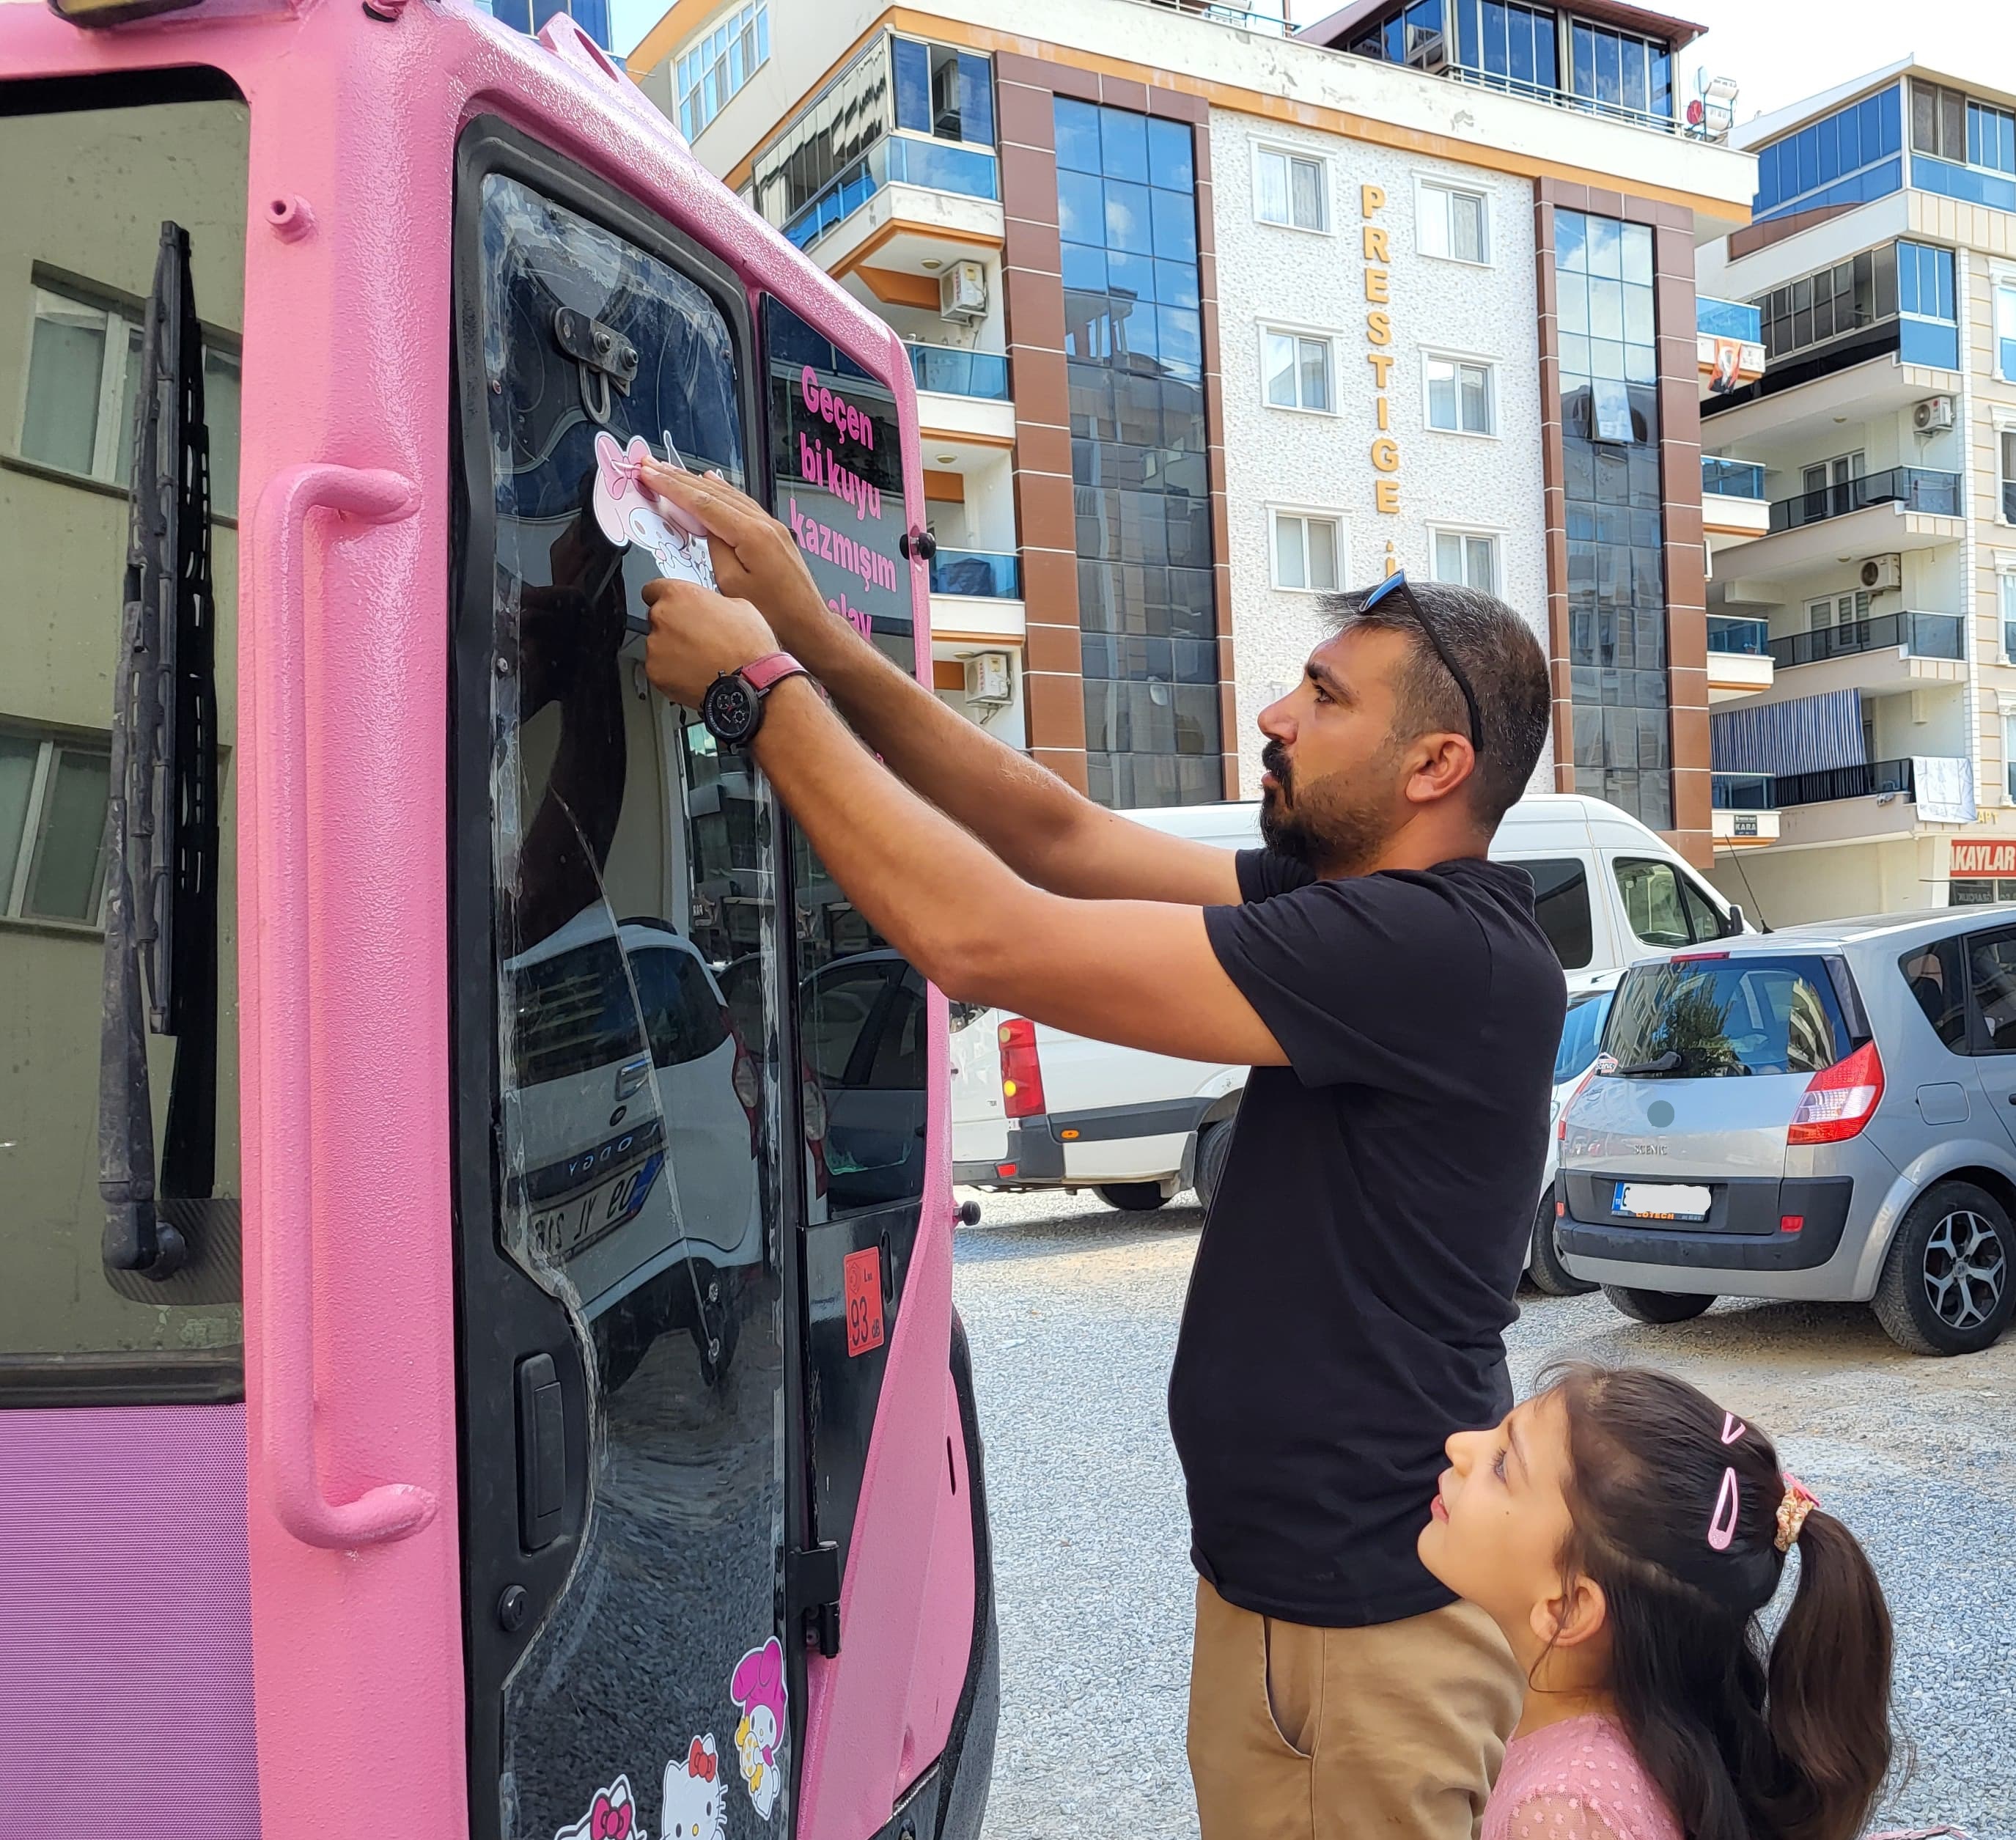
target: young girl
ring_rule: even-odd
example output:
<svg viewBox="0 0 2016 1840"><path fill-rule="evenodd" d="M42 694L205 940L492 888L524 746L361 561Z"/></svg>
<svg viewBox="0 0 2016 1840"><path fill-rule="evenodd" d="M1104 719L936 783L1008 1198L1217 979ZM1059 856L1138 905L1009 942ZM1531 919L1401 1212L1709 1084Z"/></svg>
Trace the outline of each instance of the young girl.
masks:
<svg viewBox="0 0 2016 1840"><path fill-rule="evenodd" d="M1494 1618L1528 1675L1530 1693L1483 1820L1483 1840L1851 1840L1860 1833L1891 1763L1892 1624L1876 1576L1855 1538L1780 1467L1771 1440L1683 1381L1650 1370L1561 1368L1495 1429L1455 1435L1418 1552L1430 1572ZM1798 1589L1774 1641L1759 1627L1796 1545Z"/></svg>

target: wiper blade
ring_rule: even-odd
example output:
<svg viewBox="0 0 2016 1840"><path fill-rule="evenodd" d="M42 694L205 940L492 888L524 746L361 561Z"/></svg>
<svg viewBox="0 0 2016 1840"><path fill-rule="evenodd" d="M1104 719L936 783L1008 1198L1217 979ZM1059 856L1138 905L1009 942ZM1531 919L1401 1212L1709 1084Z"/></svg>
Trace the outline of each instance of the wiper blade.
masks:
<svg viewBox="0 0 2016 1840"><path fill-rule="evenodd" d="M107 1269L166 1278L182 1266L189 1251L180 1231L160 1217L162 1203L209 1197L214 1185L218 966L218 737L207 433L204 412L202 337L193 296L188 232L165 221L146 321L131 480L131 513L115 695L107 819L107 918L101 1039L99 1183L106 1210L102 1256ZM146 1038L149 1031L177 1040L158 1184Z"/></svg>
<svg viewBox="0 0 2016 1840"><path fill-rule="evenodd" d="M1613 1070L1615 1076L1637 1077L1663 1075L1679 1071L1683 1064L1683 1056L1677 1050L1670 1050L1651 1060L1617 1067Z"/></svg>

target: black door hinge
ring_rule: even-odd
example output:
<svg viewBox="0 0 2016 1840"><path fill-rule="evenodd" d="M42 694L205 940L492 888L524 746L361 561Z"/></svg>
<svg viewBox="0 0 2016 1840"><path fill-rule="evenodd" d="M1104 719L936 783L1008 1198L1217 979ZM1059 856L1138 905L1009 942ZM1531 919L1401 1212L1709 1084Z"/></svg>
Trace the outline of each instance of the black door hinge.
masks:
<svg viewBox="0 0 2016 1840"><path fill-rule="evenodd" d="M801 1619L806 1640L815 1641L822 1655L831 1659L841 1653L840 1607L841 1570L840 1549L835 1542L823 1542L808 1550L794 1550L788 1554L787 1569L787 1615Z"/></svg>

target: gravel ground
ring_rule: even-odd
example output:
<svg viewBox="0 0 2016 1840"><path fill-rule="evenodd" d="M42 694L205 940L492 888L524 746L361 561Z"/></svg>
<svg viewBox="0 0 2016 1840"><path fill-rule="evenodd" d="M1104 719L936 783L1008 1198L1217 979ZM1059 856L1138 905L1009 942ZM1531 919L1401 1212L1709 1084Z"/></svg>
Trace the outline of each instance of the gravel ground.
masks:
<svg viewBox="0 0 2016 1840"><path fill-rule="evenodd" d="M986 1834L993 1840L1177 1840L1197 1833L1183 1746L1193 1583L1180 1478L1166 1428L1164 1391L1201 1219L1192 1205L1123 1216L1086 1197L982 1195L983 1222L959 1235L955 1291L972 1343L987 1460L1002 1642L1002 1716ZM2004 1443L2016 1416L2016 1334L1982 1356L1942 1362L1903 1355L1860 1308L1725 1303L1691 1323L1655 1328L1627 1322L1600 1295L1568 1300L1531 1297L1508 1338L1514 1381L1522 1389L1550 1357L1568 1353L1665 1366L1768 1428L1798 1471L1865 1541L1881 1574L1899 1627L1897 1711L1917 1764L1884 1810L1886 1825L1955 1822L1980 1840L2016 1840L2016 1572L2010 1565L2016 1489Z"/></svg>

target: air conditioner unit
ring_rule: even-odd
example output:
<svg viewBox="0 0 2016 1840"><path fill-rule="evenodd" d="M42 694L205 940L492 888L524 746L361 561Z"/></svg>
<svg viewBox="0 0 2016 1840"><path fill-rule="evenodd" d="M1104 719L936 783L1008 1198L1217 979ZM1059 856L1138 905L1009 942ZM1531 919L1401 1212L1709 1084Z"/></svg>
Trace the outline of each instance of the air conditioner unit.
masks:
<svg viewBox="0 0 2016 1840"><path fill-rule="evenodd" d="M1010 657L1006 651L990 650L969 655L964 660L964 693L967 702L1004 705L1012 700L1012 676Z"/></svg>
<svg viewBox="0 0 2016 1840"><path fill-rule="evenodd" d="M1859 585L1864 589L1871 591L1894 590L1901 588L1901 556L1892 553L1866 559L1861 564L1859 574Z"/></svg>
<svg viewBox="0 0 2016 1840"><path fill-rule="evenodd" d="M1923 435L1951 430L1954 425L1956 407L1953 398L1949 395L1939 395L1922 400L1913 407L1913 430Z"/></svg>
<svg viewBox="0 0 2016 1840"><path fill-rule="evenodd" d="M985 265L978 260L966 259L955 262L941 275L939 283L941 317L948 320L973 320L984 317L988 304Z"/></svg>

